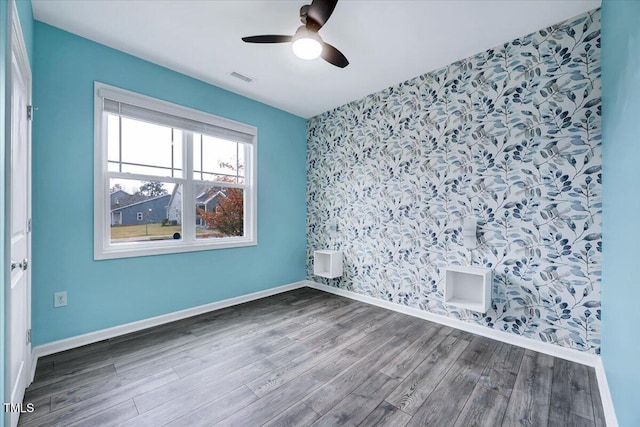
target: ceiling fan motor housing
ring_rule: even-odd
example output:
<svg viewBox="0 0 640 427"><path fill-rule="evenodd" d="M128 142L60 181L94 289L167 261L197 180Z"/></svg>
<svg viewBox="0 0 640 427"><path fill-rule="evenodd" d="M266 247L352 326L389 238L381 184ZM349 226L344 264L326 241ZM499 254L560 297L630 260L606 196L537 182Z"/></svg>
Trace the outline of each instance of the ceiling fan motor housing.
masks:
<svg viewBox="0 0 640 427"><path fill-rule="evenodd" d="M300 9L300 20L302 23L302 24L306 25L307 22L308 10L310 6L311 5L303 5Z"/></svg>

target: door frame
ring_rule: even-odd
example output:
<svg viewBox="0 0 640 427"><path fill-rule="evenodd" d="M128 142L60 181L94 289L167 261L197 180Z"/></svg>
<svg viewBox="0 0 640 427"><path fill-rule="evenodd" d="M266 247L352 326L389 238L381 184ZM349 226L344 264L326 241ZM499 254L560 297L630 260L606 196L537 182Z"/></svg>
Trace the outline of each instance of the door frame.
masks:
<svg viewBox="0 0 640 427"><path fill-rule="evenodd" d="M32 98L32 73L15 0L9 0L8 7L7 25L9 29L9 39L7 44L6 85L6 93L7 101L5 128L5 189L4 224L5 234L4 238L5 252L4 266L6 266L5 273L10 277L11 240L9 235L11 228L11 195L12 173L11 159L12 149L13 122L14 114L27 114L27 112L14 112L11 97L13 90L13 73L11 56L15 54L17 61L25 73L24 77L27 82L27 104L31 106ZM31 221L32 215L32 180L31 176L32 166L32 137L31 120L27 120L27 145L26 149L27 157L27 180L26 184L27 192L27 221ZM31 229L27 226L27 257L30 267L25 270L26 276L26 303L25 311L27 331L31 330L31 298L32 260ZM32 382L34 370L32 364L32 345L28 342L27 347L25 365L26 387ZM5 362L8 362L9 331L5 331ZM5 381L5 398L10 398L12 385L9 381ZM4 280L5 286L3 291L6 297L9 292L10 280ZM6 412L5 420L10 421L11 413ZM6 315L11 309L8 305L5 309ZM9 300L5 298L5 302L9 305ZM5 365L5 376L7 371Z"/></svg>

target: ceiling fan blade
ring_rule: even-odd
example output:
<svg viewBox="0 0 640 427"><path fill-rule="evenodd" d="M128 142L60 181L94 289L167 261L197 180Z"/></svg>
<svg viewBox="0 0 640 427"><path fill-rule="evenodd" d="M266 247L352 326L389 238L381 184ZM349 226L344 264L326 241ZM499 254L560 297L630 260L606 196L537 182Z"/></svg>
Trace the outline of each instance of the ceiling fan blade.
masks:
<svg viewBox="0 0 640 427"><path fill-rule="evenodd" d="M262 35L258 36L251 36L242 38L243 41L249 43L280 43L289 42L292 40L292 36L280 35Z"/></svg>
<svg viewBox="0 0 640 427"><path fill-rule="evenodd" d="M321 53L321 57L326 61L338 67L343 68L350 64L347 59L338 49L327 43L323 43L323 48Z"/></svg>
<svg viewBox="0 0 640 427"><path fill-rule="evenodd" d="M306 27L311 30L317 32L328 20L332 14L337 4L338 0L313 0L307 11L307 16Z"/></svg>

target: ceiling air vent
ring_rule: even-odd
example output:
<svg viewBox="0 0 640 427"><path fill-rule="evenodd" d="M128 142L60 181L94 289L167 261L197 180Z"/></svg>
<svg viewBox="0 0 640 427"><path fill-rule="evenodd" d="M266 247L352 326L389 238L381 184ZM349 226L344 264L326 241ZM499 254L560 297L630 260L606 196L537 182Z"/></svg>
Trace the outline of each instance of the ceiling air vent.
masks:
<svg viewBox="0 0 640 427"><path fill-rule="evenodd" d="M234 71L234 72L231 73L231 76L235 77L248 83L252 81L253 79L249 77L243 75Z"/></svg>

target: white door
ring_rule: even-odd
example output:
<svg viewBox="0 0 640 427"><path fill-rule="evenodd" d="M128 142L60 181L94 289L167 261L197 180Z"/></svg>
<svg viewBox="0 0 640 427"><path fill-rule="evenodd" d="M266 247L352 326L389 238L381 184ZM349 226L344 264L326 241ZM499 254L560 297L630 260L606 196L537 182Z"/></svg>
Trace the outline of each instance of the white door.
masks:
<svg viewBox="0 0 640 427"><path fill-rule="evenodd" d="M10 218L9 236L10 240L11 276L8 298L7 351L7 369L11 404L21 404L29 381L30 347L28 332L30 325L30 232L28 225L30 214L30 124L26 114L30 99L31 75L15 7L13 2L11 53L11 69L9 77L11 100L10 166L7 199ZM13 405L10 415L10 426L17 425L19 413Z"/></svg>

